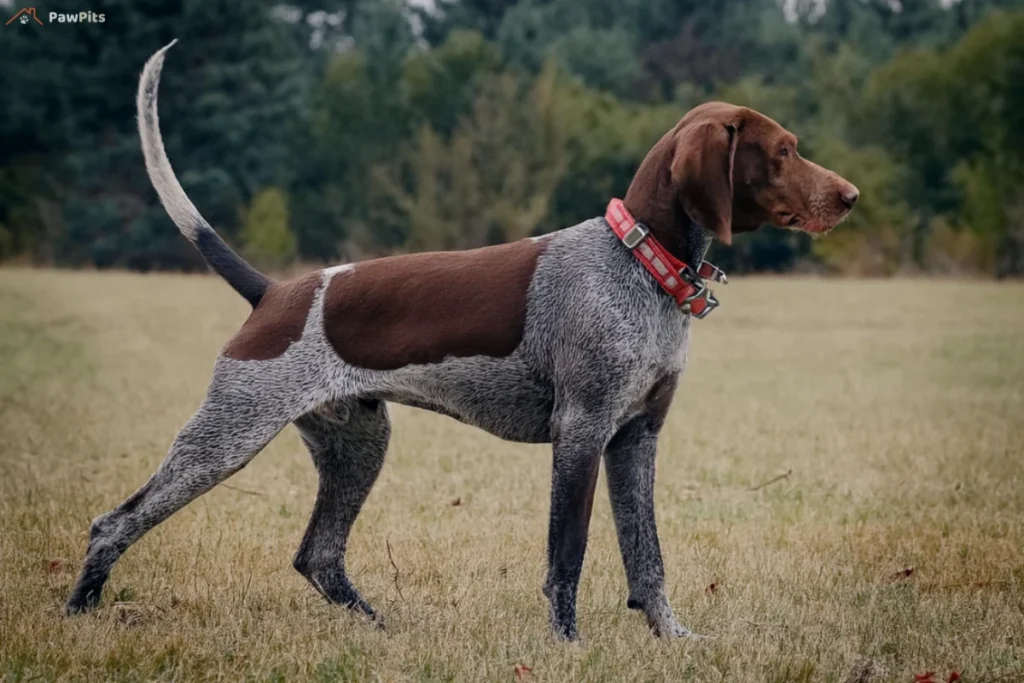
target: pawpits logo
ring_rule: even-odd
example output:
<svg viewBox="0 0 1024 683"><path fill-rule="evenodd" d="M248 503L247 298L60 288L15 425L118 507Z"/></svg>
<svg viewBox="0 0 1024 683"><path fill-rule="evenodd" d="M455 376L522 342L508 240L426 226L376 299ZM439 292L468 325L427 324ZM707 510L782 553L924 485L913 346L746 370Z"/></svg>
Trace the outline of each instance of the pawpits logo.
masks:
<svg viewBox="0 0 1024 683"><path fill-rule="evenodd" d="M48 12L48 19L50 23L104 23L106 19L105 14L88 11L73 13L68 13Z"/></svg>
<svg viewBox="0 0 1024 683"><path fill-rule="evenodd" d="M105 14L88 11L66 13L52 11L46 16L49 23L70 24L103 23L107 20ZM16 22L23 25L34 22L44 26L44 22L39 18L36 7L29 7L18 10L4 25L9 25Z"/></svg>

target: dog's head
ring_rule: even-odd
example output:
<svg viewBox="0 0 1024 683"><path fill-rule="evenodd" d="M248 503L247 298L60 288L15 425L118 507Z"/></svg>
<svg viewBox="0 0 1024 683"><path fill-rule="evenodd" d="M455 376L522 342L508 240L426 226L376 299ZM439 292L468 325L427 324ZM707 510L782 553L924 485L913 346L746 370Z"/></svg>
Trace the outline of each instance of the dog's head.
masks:
<svg viewBox="0 0 1024 683"><path fill-rule="evenodd" d="M677 224L680 211L710 231L723 243L730 245L733 233L754 230L764 223L820 235L827 232L844 220L860 195L855 186L838 175L801 157L797 149L797 138L773 120L751 109L713 101L694 108L647 155L627 193L626 206L639 219L652 224L660 220Z"/></svg>

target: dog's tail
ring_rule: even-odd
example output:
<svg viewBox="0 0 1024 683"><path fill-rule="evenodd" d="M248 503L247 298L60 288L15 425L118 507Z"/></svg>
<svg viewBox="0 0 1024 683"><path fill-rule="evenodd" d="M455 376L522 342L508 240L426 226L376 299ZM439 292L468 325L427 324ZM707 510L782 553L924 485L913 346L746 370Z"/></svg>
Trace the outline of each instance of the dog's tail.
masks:
<svg viewBox="0 0 1024 683"><path fill-rule="evenodd" d="M148 175L166 210L183 235L196 247L213 270L225 280L255 308L273 281L250 265L228 246L201 215L185 193L173 171L165 150L159 128L157 100L159 79L166 51L178 41L174 40L151 57L146 64L141 76L137 96L137 111L139 131Z"/></svg>

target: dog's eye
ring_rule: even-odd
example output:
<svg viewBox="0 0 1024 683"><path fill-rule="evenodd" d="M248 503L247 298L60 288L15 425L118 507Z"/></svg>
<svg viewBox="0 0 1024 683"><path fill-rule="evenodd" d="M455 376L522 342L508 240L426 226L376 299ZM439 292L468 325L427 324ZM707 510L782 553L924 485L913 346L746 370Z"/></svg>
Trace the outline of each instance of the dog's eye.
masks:
<svg viewBox="0 0 1024 683"><path fill-rule="evenodd" d="M784 147L780 150L780 156L786 157L789 155L788 148Z"/></svg>

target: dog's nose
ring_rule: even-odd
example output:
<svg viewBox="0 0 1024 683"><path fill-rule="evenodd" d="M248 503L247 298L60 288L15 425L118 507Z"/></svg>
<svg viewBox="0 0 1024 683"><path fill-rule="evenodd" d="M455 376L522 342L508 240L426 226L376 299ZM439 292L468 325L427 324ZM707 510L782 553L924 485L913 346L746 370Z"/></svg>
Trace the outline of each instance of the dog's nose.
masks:
<svg viewBox="0 0 1024 683"><path fill-rule="evenodd" d="M859 191L855 186L850 185L839 193L842 201L847 207L848 209L852 209L856 203L859 197Z"/></svg>

